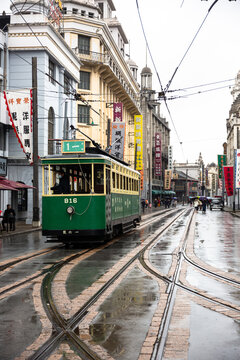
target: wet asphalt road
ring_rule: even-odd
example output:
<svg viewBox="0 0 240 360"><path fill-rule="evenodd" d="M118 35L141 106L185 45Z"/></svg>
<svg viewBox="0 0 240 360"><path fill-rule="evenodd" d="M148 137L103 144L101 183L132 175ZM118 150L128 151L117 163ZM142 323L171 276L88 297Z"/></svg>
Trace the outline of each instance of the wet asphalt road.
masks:
<svg viewBox="0 0 240 360"><path fill-rule="evenodd" d="M141 272L139 268L135 267L108 298L100 306L98 314L88 328L94 341L102 346L114 359L131 360L137 359L159 300L161 291L157 282L149 276ZM217 211L212 212L208 211L206 215L199 213L196 218L195 254L208 264L239 276L240 268L240 249L239 232L240 218L235 218L228 213ZM240 347L240 327L239 322L192 303L190 316L191 320L188 359L239 359ZM0 297L0 352L2 360L13 359L24 351L41 333L41 324L38 313L34 307L32 295L33 285L29 284L6 297ZM160 222L156 223L145 228L126 235L118 241L109 246L103 251L95 254L80 263L72 269L66 283L66 290L70 299L74 299L85 289L98 279L133 248L144 242L147 236L157 230ZM50 253L42 255L18 265L0 276L0 288L20 280L41 270L45 267L49 267L64 257L79 251L81 249L59 249ZM186 216L177 221L173 226L150 251L150 261L164 276L168 273L172 259L171 254L178 244L186 224ZM51 246L52 247L57 244L45 244L43 239L39 233L31 233L1 240L0 255L0 262L18 256ZM214 280L205 278L194 270L190 269L187 274L189 283L196 285L206 291L240 306L240 290L232 289L229 285L221 284ZM219 336L219 325L228 329L228 336ZM203 325L211 322L211 327Z"/></svg>

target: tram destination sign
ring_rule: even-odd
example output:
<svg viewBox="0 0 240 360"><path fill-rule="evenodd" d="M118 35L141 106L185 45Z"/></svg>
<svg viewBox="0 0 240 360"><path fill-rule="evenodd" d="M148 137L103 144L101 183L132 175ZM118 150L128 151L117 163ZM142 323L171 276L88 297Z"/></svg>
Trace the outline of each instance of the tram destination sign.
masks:
<svg viewBox="0 0 240 360"><path fill-rule="evenodd" d="M64 140L63 142L62 140L61 147L62 148L61 150L63 154L66 153L85 153L85 140Z"/></svg>

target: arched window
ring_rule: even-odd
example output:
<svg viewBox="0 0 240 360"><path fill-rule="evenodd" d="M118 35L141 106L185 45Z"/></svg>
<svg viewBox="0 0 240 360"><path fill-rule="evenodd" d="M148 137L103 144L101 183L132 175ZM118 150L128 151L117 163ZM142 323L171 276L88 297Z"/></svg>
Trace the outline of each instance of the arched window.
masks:
<svg viewBox="0 0 240 360"><path fill-rule="evenodd" d="M48 154L51 155L54 153L54 140L53 142L54 134L54 126L55 116L54 111L52 107L50 107L48 113Z"/></svg>

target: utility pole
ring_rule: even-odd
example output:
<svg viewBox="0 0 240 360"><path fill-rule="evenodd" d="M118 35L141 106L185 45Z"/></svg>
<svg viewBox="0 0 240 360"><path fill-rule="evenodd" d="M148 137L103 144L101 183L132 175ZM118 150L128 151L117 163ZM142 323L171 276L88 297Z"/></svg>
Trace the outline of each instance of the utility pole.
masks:
<svg viewBox="0 0 240 360"><path fill-rule="evenodd" d="M202 162L202 196L204 196L205 192L205 182L204 169L204 165Z"/></svg>
<svg viewBox="0 0 240 360"><path fill-rule="evenodd" d="M37 57L33 57L32 60L32 89L33 111L33 187L34 185L33 194L33 212L32 227L36 227L40 226L39 209L39 190L38 167L38 113L37 104L38 106L37 99Z"/></svg>
<svg viewBox="0 0 240 360"><path fill-rule="evenodd" d="M187 205L188 190L188 170L186 167L186 186L185 197L185 201Z"/></svg>

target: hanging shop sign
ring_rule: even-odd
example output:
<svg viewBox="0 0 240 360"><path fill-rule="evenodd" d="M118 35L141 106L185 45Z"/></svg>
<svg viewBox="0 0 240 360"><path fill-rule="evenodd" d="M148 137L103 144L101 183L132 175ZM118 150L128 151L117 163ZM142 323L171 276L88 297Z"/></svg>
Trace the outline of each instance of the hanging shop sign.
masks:
<svg viewBox="0 0 240 360"><path fill-rule="evenodd" d="M11 91L4 91L4 96L6 104L9 117L13 128L17 138L26 156L30 163L32 163L33 151L33 143L32 120L32 90L24 89L19 90Z"/></svg>
<svg viewBox="0 0 240 360"><path fill-rule="evenodd" d="M208 186L209 186L209 182L208 169L206 169L205 172L205 185Z"/></svg>
<svg viewBox="0 0 240 360"><path fill-rule="evenodd" d="M240 188L240 149L237 149L235 152L235 166L236 180L235 185L237 190L238 189Z"/></svg>
<svg viewBox="0 0 240 360"><path fill-rule="evenodd" d="M166 190L170 190L171 188L171 177L172 171L170 170L165 170L164 185L164 189Z"/></svg>
<svg viewBox="0 0 240 360"><path fill-rule="evenodd" d="M49 6L49 13L48 18L51 22L57 24L59 27L61 21L63 17L62 10L63 12L63 8L62 1L60 0L48 0Z"/></svg>
<svg viewBox="0 0 240 360"><path fill-rule="evenodd" d="M123 120L123 104L121 103L114 103L113 106L113 122L122 122Z"/></svg>
<svg viewBox="0 0 240 360"><path fill-rule="evenodd" d="M224 173L225 185L226 191L228 196L232 196L233 194L233 177L234 179L233 170L233 166L224 166L223 169L224 169Z"/></svg>
<svg viewBox="0 0 240 360"><path fill-rule="evenodd" d="M124 154L125 134L125 123L112 123L112 131L111 144L112 142L111 149L111 154L121 160L125 159L124 158Z"/></svg>
<svg viewBox="0 0 240 360"><path fill-rule="evenodd" d="M143 116L141 115L135 115L134 118L134 136L135 134L134 140L135 148L136 166L136 170L142 170L143 168Z"/></svg>
<svg viewBox="0 0 240 360"><path fill-rule="evenodd" d="M0 176L6 176L7 174L7 158L1 157L0 158Z"/></svg>
<svg viewBox="0 0 240 360"><path fill-rule="evenodd" d="M224 165L225 167L226 163L226 155L218 155L218 173L219 179L222 179L222 172L223 170L222 169Z"/></svg>
<svg viewBox="0 0 240 360"><path fill-rule="evenodd" d="M156 133L155 136L155 175L157 176L161 176L162 166L162 162L161 139L161 133Z"/></svg>
<svg viewBox="0 0 240 360"><path fill-rule="evenodd" d="M173 170L173 156L172 147L170 144L168 147L168 169Z"/></svg>
<svg viewBox="0 0 240 360"><path fill-rule="evenodd" d="M140 190L142 191L144 187L144 169L140 170Z"/></svg>

